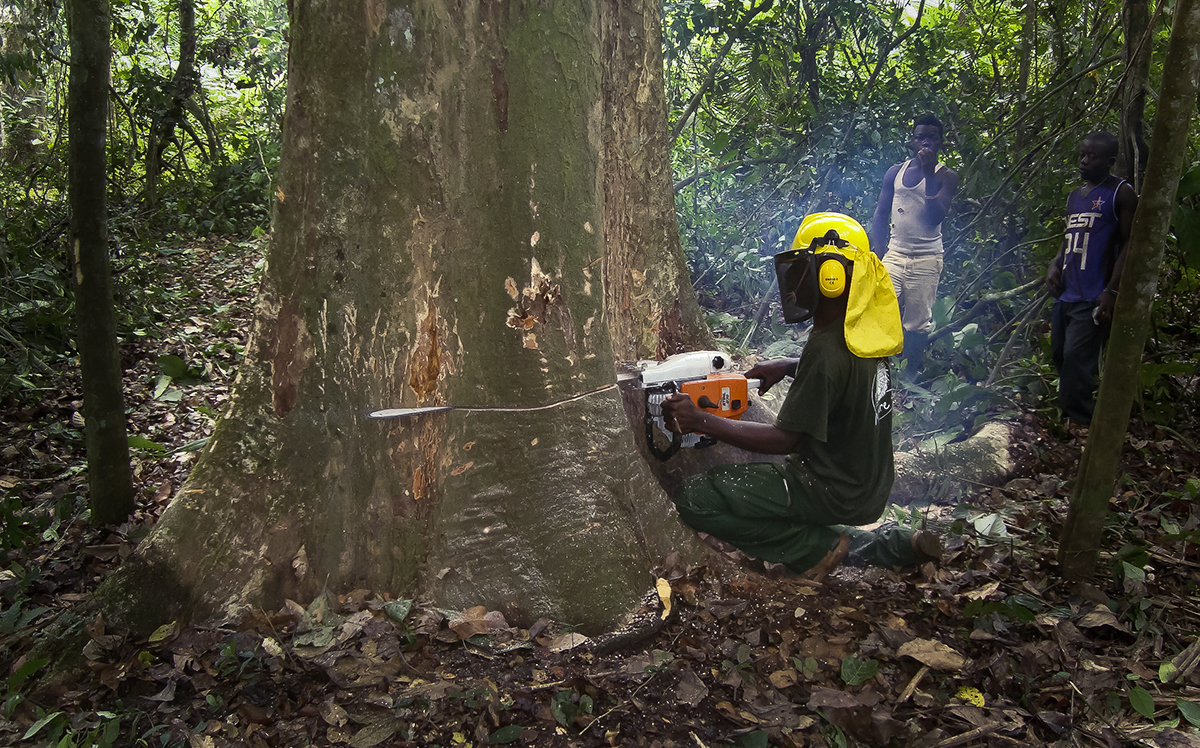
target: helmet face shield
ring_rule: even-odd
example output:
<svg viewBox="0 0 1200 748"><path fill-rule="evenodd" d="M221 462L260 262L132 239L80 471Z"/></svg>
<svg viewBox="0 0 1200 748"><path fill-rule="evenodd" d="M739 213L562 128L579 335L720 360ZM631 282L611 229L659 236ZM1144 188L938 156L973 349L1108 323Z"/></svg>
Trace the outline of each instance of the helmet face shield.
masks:
<svg viewBox="0 0 1200 748"><path fill-rule="evenodd" d="M829 298L841 296L847 285L853 263L832 246L826 247L816 246L805 249L795 249L775 254L774 261L785 323L794 324L808 320L813 316L822 295ZM826 278L832 270L836 278Z"/></svg>
<svg viewBox="0 0 1200 748"><path fill-rule="evenodd" d="M820 293L813 254L807 249L782 251L774 256L774 261L785 323L793 324L805 321L812 317L819 301Z"/></svg>

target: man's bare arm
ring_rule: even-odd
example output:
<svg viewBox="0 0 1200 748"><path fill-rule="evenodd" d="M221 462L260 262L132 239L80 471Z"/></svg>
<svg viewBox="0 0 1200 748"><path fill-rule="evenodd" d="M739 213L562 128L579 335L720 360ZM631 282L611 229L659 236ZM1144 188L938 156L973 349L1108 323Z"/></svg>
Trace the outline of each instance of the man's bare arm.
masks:
<svg viewBox="0 0 1200 748"><path fill-rule="evenodd" d="M664 419L668 428L684 433L697 432L706 434L720 441L744 450L766 454L789 454L794 447L800 434L780 429L770 424L739 421L704 412L686 396L678 394L669 397L663 406Z"/></svg>
<svg viewBox="0 0 1200 748"><path fill-rule="evenodd" d="M1056 297L1062 293L1063 289L1062 274L1064 266L1067 242L1065 239L1060 245L1058 252L1049 265L1046 278L1048 291Z"/></svg>
<svg viewBox="0 0 1200 748"><path fill-rule="evenodd" d="M947 168L937 173L938 181L936 192L931 196L928 191L928 179L925 206L925 218L929 226L938 226L949 212L958 184L958 176L956 172Z"/></svg>
<svg viewBox="0 0 1200 748"><path fill-rule="evenodd" d="M870 238L872 248L876 255L882 257L887 251L890 240L890 224L891 212L894 195L894 179L899 170L899 165L889 168L883 179L883 183L872 220L872 226Z"/></svg>

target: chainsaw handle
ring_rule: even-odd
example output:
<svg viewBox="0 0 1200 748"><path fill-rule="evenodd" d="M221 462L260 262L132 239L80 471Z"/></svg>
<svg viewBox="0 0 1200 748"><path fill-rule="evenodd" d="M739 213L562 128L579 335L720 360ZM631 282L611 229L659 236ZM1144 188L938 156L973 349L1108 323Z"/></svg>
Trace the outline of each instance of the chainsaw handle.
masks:
<svg viewBox="0 0 1200 748"><path fill-rule="evenodd" d="M656 445L654 432L655 428L654 418L648 415L645 417L645 433L647 446L652 455L660 461L665 461L681 450L682 440L682 434L677 431L672 431L672 438L670 446L665 449L661 449Z"/></svg>

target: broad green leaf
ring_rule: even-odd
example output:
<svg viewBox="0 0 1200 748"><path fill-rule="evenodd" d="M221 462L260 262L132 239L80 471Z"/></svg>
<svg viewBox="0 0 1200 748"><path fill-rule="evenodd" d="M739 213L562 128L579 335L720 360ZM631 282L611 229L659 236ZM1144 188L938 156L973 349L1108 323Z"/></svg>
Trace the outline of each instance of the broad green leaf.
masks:
<svg viewBox="0 0 1200 748"><path fill-rule="evenodd" d="M489 735L489 744L504 744L513 742L518 739L521 734L526 728L518 725L509 725L500 728Z"/></svg>
<svg viewBox="0 0 1200 748"><path fill-rule="evenodd" d="M1178 668L1171 662L1165 662L1160 665L1158 677L1161 683L1168 683L1175 677L1178 672Z"/></svg>
<svg viewBox="0 0 1200 748"><path fill-rule="evenodd" d="M1143 364L1140 370L1140 377L1143 389L1151 389L1163 375L1190 375L1195 369L1194 363L1176 361L1158 364Z"/></svg>
<svg viewBox="0 0 1200 748"><path fill-rule="evenodd" d="M878 662L874 660L861 661L851 655L842 660L841 667L841 677L846 684L852 686L859 685L874 677L878 669Z"/></svg>
<svg viewBox="0 0 1200 748"><path fill-rule="evenodd" d="M27 661L10 676L7 681L8 692L14 692L32 675L46 665L50 661L47 659L40 658Z"/></svg>
<svg viewBox="0 0 1200 748"><path fill-rule="evenodd" d="M37 734L42 728L62 715L63 711L56 711L46 715L31 725L23 737L25 741Z"/></svg>
<svg viewBox="0 0 1200 748"><path fill-rule="evenodd" d="M161 372L165 375L173 379L179 379L185 377L188 371L187 366L183 359L175 355L167 354L158 358L157 363Z"/></svg>
<svg viewBox="0 0 1200 748"><path fill-rule="evenodd" d="M769 735L766 731L756 730L756 731L744 734L737 741L736 745L740 748L767 748L769 745Z"/></svg>
<svg viewBox="0 0 1200 748"><path fill-rule="evenodd" d="M737 653L737 662L740 664L744 664L750 661L752 654L751 648L745 644L739 646Z"/></svg>
<svg viewBox="0 0 1200 748"><path fill-rule="evenodd" d="M148 640L151 643L158 643L174 637L178 634L180 629L178 621L173 621L157 628L150 636Z"/></svg>
<svg viewBox="0 0 1200 748"><path fill-rule="evenodd" d="M206 447L212 437L202 437L202 438L194 440L174 450L173 453L188 452L199 451Z"/></svg>
<svg viewBox="0 0 1200 748"><path fill-rule="evenodd" d="M1004 519L998 514L994 513L988 515L982 516L974 520L974 525L976 532L986 537L997 537L1001 538L1007 536L1007 529Z"/></svg>
<svg viewBox="0 0 1200 748"><path fill-rule="evenodd" d="M1122 562L1122 567L1124 578L1141 582L1145 582L1145 570L1127 562Z"/></svg>
<svg viewBox="0 0 1200 748"><path fill-rule="evenodd" d="M1176 704L1181 715L1190 723L1194 726L1200 727L1200 705L1177 697Z"/></svg>
<svg viewBox="0 0 1200 748"><path fill-rule="evenodd" d="M156 379L153 395L153 399L159 399L167 389L173 380L170 376L164 375L159 375Z"/></svg>
<svg viewBox="0 0 1200 748"><path fill-rule="evenodd" d="M1177 199L1189 197L1193 195L1200 194L1200 166L1196 166L1181 177L1177 194Z"/></svg>
<svg viewBox="0 0 1200 748"><path fill-rule="evenodd" d="M934 303L932 312L936 327L939 328L949 325L951 313L954 307L954 298L951 294L939 298Z"/></svg>
<svg viewBox="0 0 1200 748"><path fill-rule="evenodd" d="M295 646L312 646L318 648L329 646L333 641L336 635L337 631L334 626L323 626L306 633L296 636L293 642Z"/></svg>
<svg viewBox="0 0 1200 748"><path fill-rule="evenodd" d="M167 451L165 446L142 437L134 436L128 437L128 444L130 448L146 449L156 451Z"/></svg>
<svg viewBox="0 0 1200 748"><path fill-rule="evenodd" d="M1182 205L1177 205L1172 215L1172 226L1180 248L1185 256L1186 264L1193 269L1200 268L1200 212L1187 208Z"/></svg>
<svg viewBox="0 0 1200 748"><path fill-rule="evenodd" d="M572 692L568 691L562 691L557 693L552 697L550 707L551 714L558 723L564 727L568 726L573 719L577 711L575 705L571 702Z"/></svg>
<svg viewBox="0 0 1200 748"><path fill-rule="evenodd" d="M397 623L402 623L411 611L413 604L412 600L407 599L403 600L393 601L384 604L383 609L387 616Z"/></svg>
<svg viewBox="0 0 1200 748"><path fill-rule="evenodd" d="M1129 693L1129 700L1132 707L1140 714L1149 720L1153 718L1155 706L1153 697L1146 689L1139 686L1134 686Z"/></svg>

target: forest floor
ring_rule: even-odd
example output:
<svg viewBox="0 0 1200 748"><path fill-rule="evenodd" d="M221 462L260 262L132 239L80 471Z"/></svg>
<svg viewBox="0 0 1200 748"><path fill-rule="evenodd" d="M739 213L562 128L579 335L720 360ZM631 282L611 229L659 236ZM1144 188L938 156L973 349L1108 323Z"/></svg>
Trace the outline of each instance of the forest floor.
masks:
<svg viewBox="0 0 1200 748"><path fill-rule="evenodd" d="M102 618L88 616L77 668L46 680L48 664L33 647L46 631L75 617L99 582L130 555L184 480L228 397L236 358L247 341L259 256L253 245L215 241L164 260L161 333L124 348L138 500L136 514L119 528L95 529L87 525L78 372L65 366L57 385L37 399L2 402L0 539L8 559L0 573L0 662L8 679L0 716L0 744L83 746L449 746L494 744L565 746L837 746L1200 745L1194 725L1200 724L1200 569L1196 432L1166 433L1135 420L1125 445L1122 489L1112 503L1098 575L1092 584L1069 586L1058 577L1056 546L1082 441L1027 416L1022 427L1032 461L1028 474L957 498L936 524L946 540L942 562L913 572L842 568L820 586L767 577L716 553L701 567L666 559L654 572L670 586L670 614L654 637L604 654L553 621L518 630L485 608L452 613L366 589L262 612L227 629L168 624L144 640L108 630Z"/></svg>

